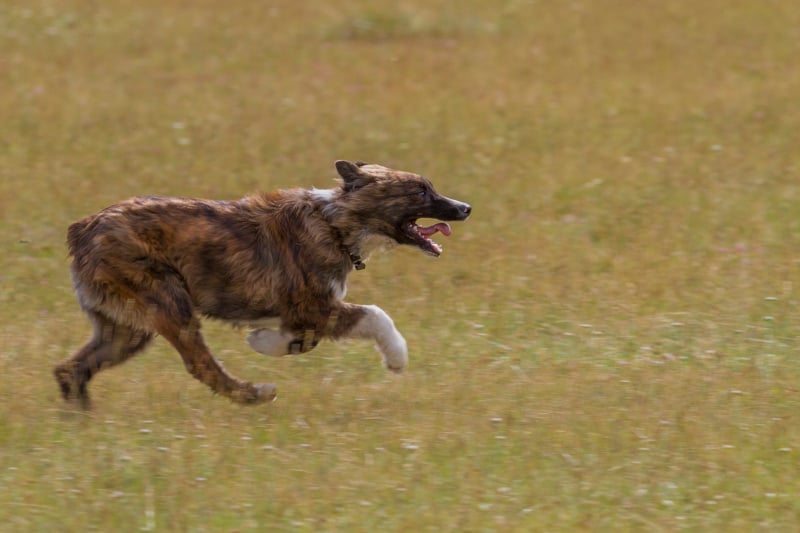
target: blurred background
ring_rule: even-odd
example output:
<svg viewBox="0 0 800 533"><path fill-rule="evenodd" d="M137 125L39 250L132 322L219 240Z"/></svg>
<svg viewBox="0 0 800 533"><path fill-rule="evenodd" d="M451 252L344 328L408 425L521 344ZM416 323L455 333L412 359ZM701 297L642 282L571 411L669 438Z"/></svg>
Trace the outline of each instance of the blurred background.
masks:
<svg viewBox="0 0 800 533"><path fill-rule="evenodd" d="M9 0L0 4L0 375L0 509L9 531L60 530L273 531L795 530L800 524L797 338L800 224L800 5L796 1L474 1L157 1ZM324 344L307 355L277 360L250 352L240 332L212 322L205 326L210 346L232 372L250 381L277 381L281 398L271 405L244 409L208 394L165 343L92 381L95 408L89 414L65 411L51 376L52 365L82 345L90 331L71 290L64 238L68 224L130 195L169 195L226 199L283 187L334 187L335 159L364 160L424 174L444 194L473 204L472 219L455 225L438 260L404 248L376 258L350 279L349 301L383 306L409 341L411 366L403 377L388 376L367 343Z"/></svg>

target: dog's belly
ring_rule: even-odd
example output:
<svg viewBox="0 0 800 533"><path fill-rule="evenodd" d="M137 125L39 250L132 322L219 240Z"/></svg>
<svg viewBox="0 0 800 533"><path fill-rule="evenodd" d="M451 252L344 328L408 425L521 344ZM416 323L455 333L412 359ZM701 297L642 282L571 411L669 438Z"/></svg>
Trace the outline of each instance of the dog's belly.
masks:
<svg viewBox="0 0 800 533"><path fill-rule="evenodd" d="M269 317L248 322L244 323L237 323L234 325L240 326L244 326L255 330L268 329L276 331L280 329L281 321L279 317Z"/></svg>
<svg viewBox="0 0 800 533"><path fill-rule="evenodd" d="M280 330L281 320L279 316L257 317L245 317L239 318L223 317L206 314L206 317L216 321L220 321L236 328L245 328L253 330L269 329L277 331Z"/></svg>
<svg viewBox="0 0 800 533"><path fill-rule="evenodd" d="M231 293L223 292L219 293L208 293L199 295L196 299L195 304L203 315L216 319L241 325L256 323L266 320L274 319L280 316L280 311L264 302L243 298Z"/></svg>

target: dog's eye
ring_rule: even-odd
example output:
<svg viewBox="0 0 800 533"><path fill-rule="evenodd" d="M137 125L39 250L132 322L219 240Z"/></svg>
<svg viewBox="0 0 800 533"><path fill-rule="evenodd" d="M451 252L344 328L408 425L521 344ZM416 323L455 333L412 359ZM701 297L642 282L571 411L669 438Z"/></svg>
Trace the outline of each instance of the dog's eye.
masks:
<svg viewBox="0 0 800 533"><path fill-rule="evenodd" d="M428 193L428 191L427 187L422 186L419 192L420 196L426 196Z"/></svg>

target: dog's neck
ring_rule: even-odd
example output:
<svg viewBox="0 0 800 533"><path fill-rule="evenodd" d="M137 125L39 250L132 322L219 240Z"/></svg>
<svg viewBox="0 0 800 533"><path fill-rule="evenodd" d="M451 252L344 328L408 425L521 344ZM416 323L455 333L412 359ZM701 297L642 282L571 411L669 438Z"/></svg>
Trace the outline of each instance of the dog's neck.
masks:
<svg viewBox="0 0 800 533"><path fill-rule="evenodd" d="M332 226L333 232L341 250L350 260L353 266L357 270L365 270L367 260L375 251L392 249L395 245L389 238L376 235L371 235L361 236L355 239L351 236L345 238L340 230ZM348 242L354 243L348 246Z"/></svg>
<svg viewBox="0 0 800 533"><path fill-rule="evenodd" d="M365 262L371 257L374 252L381 251L388 251L398 244L388 237L376 234L367 234L363 233L355 239L355 244L346 249L356 269L362 271L365 267Z"/></svg>
<svg viewBox="0 0 800 533"><path fill-rule="evenodd" d="M336 226L330 225L334 238L343 254L347 256L355 270L364 270L366 266L361 254L361 250L355 246L348 246L346 241L341 231Z"/></svg>
<svg viewBox="0 0 800 533"><path fill-rule="evenodd" d="M355 270L364 270L366 266L366 261L373 251L391 248L395 244L391 239L374 234L367 234L361 228L361 224L355 220L355 216L348 210L346 205L339 204L343 194L342 190L332 189L321 190L312 189L309 194L317 203L317 207L320 211L323 219L330 227L333 239L343 253L349 260Z"/></svg>

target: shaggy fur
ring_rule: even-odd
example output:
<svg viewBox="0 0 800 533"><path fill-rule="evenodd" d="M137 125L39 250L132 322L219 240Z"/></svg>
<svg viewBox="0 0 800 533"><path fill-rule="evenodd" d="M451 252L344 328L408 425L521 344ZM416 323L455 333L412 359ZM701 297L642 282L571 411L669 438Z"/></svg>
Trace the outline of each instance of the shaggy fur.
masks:
<svg viewBox="0 0 800 533"><path fill-rule="evenodd" d="M337 161L336 168L343 181L341 187L328 190L291 189L249 196L235 202L179 198L137 197L112 206L70 225L67 240L72 261L72 277L79 302L94 326L93 336L76 354L56 366L54 372L64 398L88 406L87 382L100 370L119 364L143 350L157 333L165 338L180 354L188 371L212 390L240 403L256 403L273 399L277 393L273 383L253 384L241 381L224 370L209 351L200 332L201 315L256 329L247 340L256 351L275 356L310 351L322 338L363 338L375 340L387 368L399 372L407 365L407 345L388 315L376 306L354 305L343 301L349 272L364 267L363 260L374 248L396 243L416 246L430 255L439 255L441 248L429 239L437 230L448 236L451 227L441 222L425 228L416 224L417 219L466 220L472 207L438 194L423 176L375 165ZM277 330L262 327L269 322L276 323Z"/></svg>

